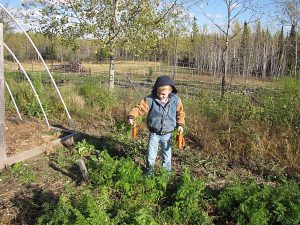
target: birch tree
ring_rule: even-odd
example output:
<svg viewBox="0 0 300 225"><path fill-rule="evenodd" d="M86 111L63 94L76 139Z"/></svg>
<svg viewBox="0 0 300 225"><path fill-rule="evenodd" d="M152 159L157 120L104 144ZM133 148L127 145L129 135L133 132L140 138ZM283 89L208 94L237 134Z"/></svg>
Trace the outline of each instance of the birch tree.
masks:
<svg viewBox="0 0 300 225"><path fill-rule="evenodd" d="M14 30L13 22L14 22L11 18L4 10L0 10L0 23L4 24L3 25L3 34L6 35L11 34ZM6 5L5 3L4 7L7 8L9 8L7 3Z"/></svg>
<svg viewBox="0 0 300 225"><path fill-rule="evenodd" d="M299 0L273 0L275 4L277 4L281 13L283 14L282 17L282 21L287 25L291 26L291 28L289 38L289 42L290 48L288 52L287 51L288 56L287 59L287 66L290 71L291 72L296 75L298 71L299 59L299 44L298 35L300 28L300 4ZM290 55L294 55L294 59L290 58L293 57Z"/></svg>
<svg viewBox="0 0 300 225"><path fill-rule="evenodd" d="M237 34L231 33L232 29L231 29L234 23L238 18L239 16L247 11L252 8L250 0L222 0L223 3L225 3L226 12L225 21L225 25L216 22L216 21L206 14L204 9L200 8L202 11L203 15L213 23L222 34L223 36L223 43L219 46L222 50L222 64L223 70L222 68L221 83L221 98L225 97L224 96L225 90L225 86L229 63L229 55L228 51L229 51L230 44L236 35ZM206 3L209 4L209 2Z"/></svg>
<svg viewBox="0 0 300 225"><path fill-rule="evenodd" d="M118 46L128 49L134 50L138 52L140 47L146 48L154 45L157 40L158 29L162 28L162 24L164 20L175 6L178 1L170 1L166 4L158 0L89 0L85 1L79 0L25 0L22 5L28 10L32 10L32 15L27 13L27 20L31 23L38 23L36 31L44 33L52 33L60 37L64 44L73 46L79 48L75 41L79 38L89 38L94 40L98 45L106 48L109 53L109 87L111 91L114 87L114 70L116 50Z"/></svg>

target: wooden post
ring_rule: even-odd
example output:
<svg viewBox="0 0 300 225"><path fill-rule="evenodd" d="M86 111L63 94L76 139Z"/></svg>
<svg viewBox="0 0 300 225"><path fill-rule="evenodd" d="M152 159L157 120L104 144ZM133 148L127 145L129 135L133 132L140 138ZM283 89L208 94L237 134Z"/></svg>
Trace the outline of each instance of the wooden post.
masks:
<svg viewBox="0 0 300 225"><path fill-rule="evenodd" d="M3 25L4 24L0 23L0 161L6 159L7 156L6 151L5 132L5 122L4 124L5 118L5 104L4 87L5 83L4 76L4 66L3 47Z"/></svg>
<svg viewBox="0 0 300 225"><path fill-rule="evenodd" d="M87 184L88 182L88 174L86 166L83 160L84 159L78 159L77 162L79 166L81 172L84 180Z"/></svg>

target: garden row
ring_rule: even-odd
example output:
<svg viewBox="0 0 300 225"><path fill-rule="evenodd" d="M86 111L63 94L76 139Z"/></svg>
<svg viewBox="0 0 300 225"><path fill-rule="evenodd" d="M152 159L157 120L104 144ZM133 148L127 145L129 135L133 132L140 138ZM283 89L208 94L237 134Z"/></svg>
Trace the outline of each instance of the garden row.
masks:
<svg viewBox="0 0 300 225"><path fill-rule="evenodd" d="M67 185L57 201L44 202L41 212L36 224L167 224L250 224L254 225L273 224L300 224L300 187L296 183L285 181L270 185L259 185L252 180L242 182L236 181L220 189L211 189L205 185L205 178L196 178L191 175L187 166L181 174L168 176L164 171L157 170L154 176L146 176L132 159L127 157L112 157L109 150L103 149L99 150L84 140L76 144L77 154L68 154L68 164L58 158L67 158L62 155L56 155L56 161L60 167L71 167L79 156L83 157L88 169L89 182L76 188L72 184Z"/></svg>

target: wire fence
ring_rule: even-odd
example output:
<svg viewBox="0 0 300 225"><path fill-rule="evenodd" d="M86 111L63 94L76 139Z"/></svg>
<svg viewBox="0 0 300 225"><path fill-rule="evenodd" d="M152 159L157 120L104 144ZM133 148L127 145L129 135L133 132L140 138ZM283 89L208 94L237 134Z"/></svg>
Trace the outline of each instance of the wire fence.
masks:
<svg viewBox="0 0 300 225"><path fill-rule="evenodd" d="M143 60L127 61L115 59L115 87L117 91L121 93L119 98L139 98L149 95L157 77L164 75L169 75L174 79L179 96L185 96L192 97L197 95L202 90L218 95L220 94L220 82L221 74L210 71L205 68L194 68L189 64L181 64L175 67L167 64L160 61L154 62ZM100 63L98 62L91 62L79 61L80 57L76 57L70 61L46 61L52 75L59 89L63 89L68 85L73 85L73 87L78 89L89 84L95 85L99 85L99 91L108 90L109 70L109 65L108 61ZM22 54L19 52L32 52L32 46L26 44L15 46L10 44L10 47L16 55L29 76L33 81L34 85L37 85L37 91L41 97L42 104L47 106L47 102L45 103L49 98L59 102L58 98L55 94L55 88L52 83L51 79L47 74L47 72L40 59L33 60L29 60L31 54ZM16 95L16 91L20 92L23 90L15 90L14 83L26 83L26 77L18 64L6 53L4 63L5 78L12 92L12 95ZM226 85L227 91L236 92L242 92L246 89L245 85L236 85L233 77L227 77L227 83ZM68 97L69 93L64 90L62 94L63 98ZM16 97L17 102L22 98L22 94L18 93ZM27 97L21 101L34 101L34 99ZM25 89L29 87L25 85L17 87ZM32 103L26 102L27 105ZM116 100L121 102L121 99Z"/></svg>

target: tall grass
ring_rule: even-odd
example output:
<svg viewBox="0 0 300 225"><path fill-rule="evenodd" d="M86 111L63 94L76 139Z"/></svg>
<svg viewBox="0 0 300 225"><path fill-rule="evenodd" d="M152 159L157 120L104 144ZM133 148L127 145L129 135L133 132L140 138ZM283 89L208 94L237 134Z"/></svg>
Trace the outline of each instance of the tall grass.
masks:
<svg viewBox="0 0 300 225"><path fill-rule="evenodd" d="M79 84L77 79L75 83L70 82L59 87L59 89L69 110L73 117L78 118L87 118L91 115L108 115L111 109L117 105L117 100L116 98L117 94L111 94L105 86L100 86L100 84L91 79L86 81L82 79ZM17 72L6 72L6 80L9 85L21 113L25 116L42 118L43 116L40 107L32 90L27 80ZM35 72L29 74L30 77L43 106L48 118L55 120L66 118L63 106L53 86L44 73ZM8 110L12 112L14 109L8 93L6 93L6 102Z"/></svg>
<svg viewBox="0 0 300 225"><path fill-rule="evenodd" d="M188 122L190 130L190 136L203 145L203 150L212 155L218 155L230 161L245 164L259 170L267 170L274 169L284 173L295 174L299 174L300 170L300 157L299 153L300 141L300 88L298 81L285 79L276 83L277 89L272 91L263 91L254 93L251 95L246 95L234 93L227 94L223 100L216 96L204 91L200 91L195 99L190 100L186 100L186 110L188 113Z"/></svg>

